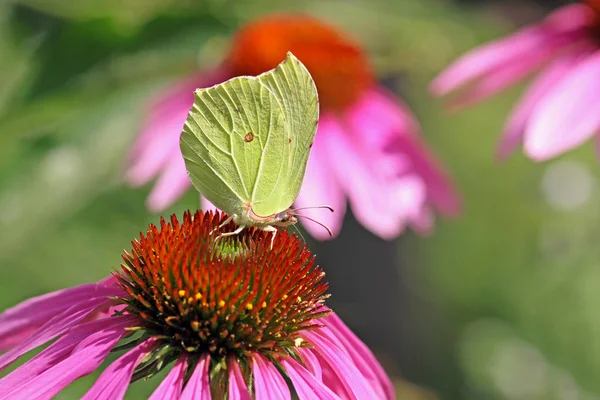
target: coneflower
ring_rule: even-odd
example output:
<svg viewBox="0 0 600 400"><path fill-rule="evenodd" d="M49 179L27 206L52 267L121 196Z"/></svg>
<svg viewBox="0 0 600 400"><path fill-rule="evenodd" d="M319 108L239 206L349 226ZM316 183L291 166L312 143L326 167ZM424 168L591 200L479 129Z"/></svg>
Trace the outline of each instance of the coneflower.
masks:
<svg viewBox="0 0 600 400"><path fill-rule="evenodd" d="M314 79L319 94L320 120L308 163L302 188L295 203L297 208L326 203L335 209L335 214L319 208L305 210L306 215L327 225L336 237L341 230L347 202L358 222L368 230L386 240L395 239L408 226L424 234L432 232L435 213L451 216L460 213L460 200L451 182L421 138L420 127L407 105L377 82L365 51L348 34L319 19L301 14L275 14L261 17L242 26L231 39L231 46L221 65L213 71L201 71L155 97L142 130L131 149L126 170L126 181L133 186L144 185L157 178L146 205L153 211L161 211L172 204L191 186L179 147L179 136L193 102L194 89L215 85L237 76L258 75L276 67L290 50L302 61ZM330 234L314 224L309 223L303 226L316 239L328 241ZM204 199L202 208L209 209L213 206Z"/></svg>
<svg viewBox="0 0 600 400"><path fill-rule="evenodd" d="M314 257L302 241L284 231L277 234L271 247L271 237L263 231L248 228L235 237L219 238L219 229L232 230L232 226L218 227L226 218L225 214L199 211L195 214L186 213L181 224L174 215L169 222L161 219L160 228L151 224L147 233L132 243L132 250L124 254L121 270L106 280L44 295L24 302L0 314L0 350L8 350L0 356L0 371L25 353L55 339L48 347L0 380L0 399L44 399L53 397L73 381L96 370L111 352L125 352L107 367L83 399L121 399L131 382L151 377L164 368L172 368L152 395L153 399L289 399L392 399L394 392L389 380L370 351L325 304L327 287L322 270L314 264Z"/></svg>

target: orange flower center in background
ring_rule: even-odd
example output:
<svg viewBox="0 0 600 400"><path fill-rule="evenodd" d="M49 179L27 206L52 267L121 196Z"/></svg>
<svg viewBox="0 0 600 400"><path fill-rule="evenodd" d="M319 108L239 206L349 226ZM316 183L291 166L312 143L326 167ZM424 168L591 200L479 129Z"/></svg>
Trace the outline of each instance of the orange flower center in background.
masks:
<svg viewBox="0 0 600 400"><path fill-rule="evenodd" d="M342 110L357 101L373 81L373 76L365 55L359 46L339 31L313 18L305 16L286 16L280 15L265 18L252 22L240 29L234 38L231 51L227 62L234 76L245 75L257 75L276 67L285 57L289 50L303 62L311 74L317 86L321 107L326 110Z"/></svg>
<svg viewBox="0 0 600 400"><path fill-rule="evenodd" d="M599 14L600 14L600 0L584 0L584 3L591 7L593 10Z"/></svg>

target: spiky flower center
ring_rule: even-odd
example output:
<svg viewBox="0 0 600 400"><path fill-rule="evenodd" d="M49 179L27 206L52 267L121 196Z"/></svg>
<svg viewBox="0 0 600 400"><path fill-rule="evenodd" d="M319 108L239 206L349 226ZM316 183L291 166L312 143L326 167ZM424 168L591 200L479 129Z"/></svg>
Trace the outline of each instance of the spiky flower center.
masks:
<svg viewBox="0 0 600 400"><path fill-rule="evenodd" d="M304 64L312 75L317 87L322 108L329 110L342 110L355 103L374 80L366 57L361 48L342 32L316 19L307 16L291 15L277 15L256 20L239 30L234 39L228 62L229 67L234 75L257 75L276 67L285 57L288 51L293 52Z"/></svg>
<svg viewBox="0 0 600 400"><path fill-rule="evenodd" d="M166 348L180 352L210 354L213 360L234 356L242 360L255 351L269 357L279 353L293 353L296 346L303 344L298 333L315 326L314 320L324 315L322 306L328 284L321 282L324 274L320 268L313 266L314 259L301 240L283 230L278 232L271 247L271 234L255 229L246 229L236 236L220 237L221 233L234 231L236 227L232 224L218 228L227 215L198 212L193 215L187 212L181 224L173 215L169 224L161 218L160 228L151 225L149 231L134 242L132 252L123 256L122 272L116 274L120 284L129 296L120 299L127 305L127 312L138 315L142 323L140 328L148 335L160 339Z"/></svg>

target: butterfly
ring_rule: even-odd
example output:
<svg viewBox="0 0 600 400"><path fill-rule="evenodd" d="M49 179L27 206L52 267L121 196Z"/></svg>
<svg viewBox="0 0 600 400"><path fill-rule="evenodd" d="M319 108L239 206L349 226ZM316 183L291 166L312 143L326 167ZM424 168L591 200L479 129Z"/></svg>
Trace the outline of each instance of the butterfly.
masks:
<svg viewBox="0 0 600 400"><path fill-rule="evenodd" d="M287 226L295 224L299 217L304 217L324 227L332 235L329 228L317 221L297 213L300 209L291 208L301 189L310 150L314 140L319 118L319 107L317 90L308 69L289 51L286 59L275 68L257 76L240 76L209 88L197 89L194 93L194 103L189 113L180 138L180 147L191 182L198 191L218 208L231 215L221 226L233 221L239 226L236 230L219 236L237 235L245 228L253 226L273 233L273 240L277 230L276 226ZM316 206L332 210L330 206Z"/></svg>

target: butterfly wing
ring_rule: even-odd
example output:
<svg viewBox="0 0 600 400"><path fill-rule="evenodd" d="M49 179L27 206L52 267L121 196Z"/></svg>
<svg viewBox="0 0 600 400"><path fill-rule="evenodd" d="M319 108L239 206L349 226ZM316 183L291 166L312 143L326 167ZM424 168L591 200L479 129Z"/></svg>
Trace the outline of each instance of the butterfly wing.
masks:
<svg viewBox="0 0 600 400"><path fill-rule="evenodd" d="M284 114L284 145L289 147L283 151L285 157L282 166L272 164L267 166L271 171L282 167L277 181L272 184L266 179L264 187L262 186L263 176L259 177L259 190L257 194L264 193L272 186L272 195L263 197L259 196L253 199L253 209L255 213L262 216L271 215L289 208L297 198L302 185L310 150L316 132L319 115L319 108L317 90L314 82L307 69L292 53L288 53L286 59L276 68L268 73L261 75L257 78L268 87L282 106ZM274 148L267 151L278 151Z"/></svg>
<svg viewBox="0 0 600 400"><path fill-rule="evenodd" d="M293 203L299 191L316 125L315 123L311 134L294 135L294 129L302 130L302 118L307 117L303 105L306 95L301 93L309 82L312 86L314 95L311 99L317 112L316 90L308 72L293 55L289 54L287 59L275 69L256 77L238 77L210 88L195 91L195 101L186 121L180 140L181 149L189 176L194 186L217 207L230 214L244 215L244 206L249 202L257 215L266 216L285 210Z"/></svg>

